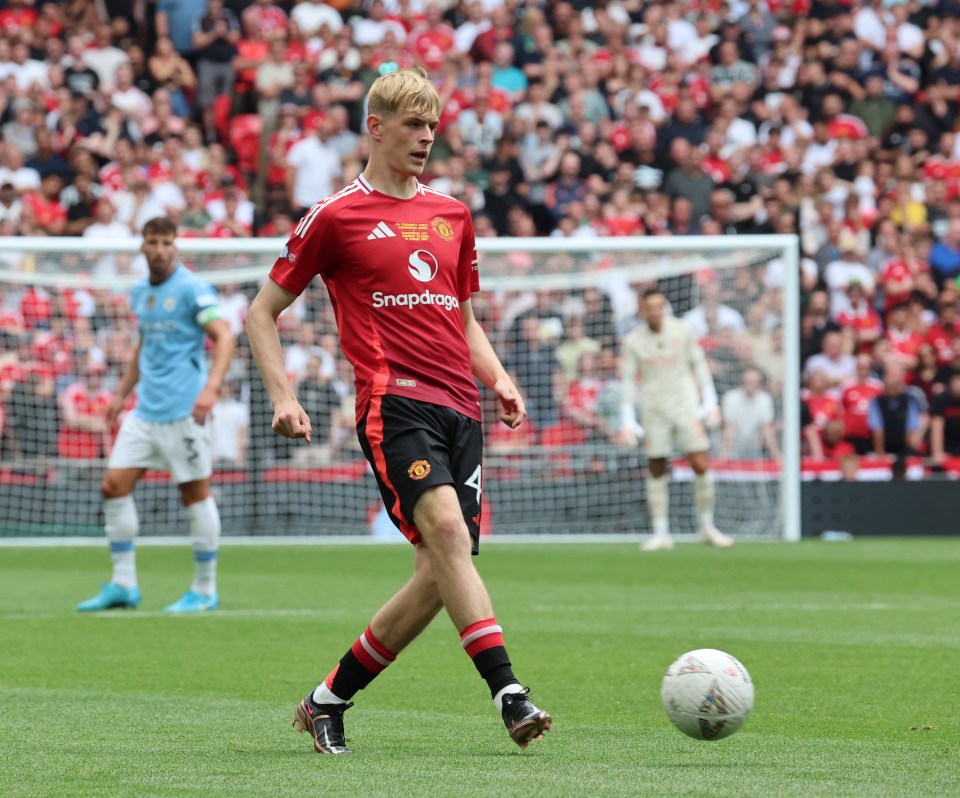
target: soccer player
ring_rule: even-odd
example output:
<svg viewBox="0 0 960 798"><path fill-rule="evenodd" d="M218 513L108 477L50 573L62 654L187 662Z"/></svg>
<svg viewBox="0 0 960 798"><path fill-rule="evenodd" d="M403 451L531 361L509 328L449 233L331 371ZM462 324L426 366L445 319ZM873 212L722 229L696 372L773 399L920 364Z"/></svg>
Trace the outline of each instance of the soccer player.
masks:
<svg viewBox="0 0 960 798"><path fill-rule="evenodd" d="M81 611L136 607L141 601L135 565L134 541L140 524L132 492L147 468L166 468L176 483L190 519L195 574L191 589L164 610L177 613L213 610L218 607L216 568L220 529L219 511L209 489L212 466L209 418L235 347L234 338L221 313L214 290L177 261L175 244L176 226L167 218L157 217L144 224L141 250L146 257L150 274L131 288L131 307L138 320L139 342L106 412L108 423L115 424L129 394L137 387L137 401L132 411L124 418L100 487L104 500L105 528L113 564L113 576L97 595L76 607ZM203 350L208 337L214 344L209 372Z"/></svg>
<svg viewBox="0 0 960 798"><path fill-rule="evenodd" d="M274 408L273 429L283 437L312 439L312 425L285 375L276 319L318 274L323 278L334 306L342 348L355 371L358 439L372 467L390 518L414 546L413 575L374 615L368 626L321 683L296 708L294 727L311 733L317 753L347 754L342 720L351 698L368 684L445 609L458 630L463 647L485 681L511 737L522 749L551 728L551 716L534 705L514 674L488 593L470 557L478 552L482 478L480 406L475 376L497 395L504 424L516 429L526 417L525 404L473 314L470 295L478 289L477 255L470 211L460 202L420 184L442 109L436 89L420 69L382 74L369 89L367 125L371 150L365 171L341 191L314 205L299 223L249 311L247 328L253 354Z"/></svg>
<svg viewBox="0 0 960 798"><path fill-rule="evenodd" d="M631 331L623 340L621 365L622 409L621 442L636 443L637 421L634 410L634 392L637 376L641 378L639 399L643 418L644 439L650 470L647 491L653 534L643 545L644 550L670 549L674 545L669 529L669 487L666 466L675 438L694 472L694 498L700 522L699 537L705 543L723 548L733 546L733 540L715 528L713 518L715 498L713 477L709 470L709 443L704 423L718 427L720 419L716 392L704 354L690 327L682 320L666 315L666 297L658 288L645 290L641 301L645 324Z"/></svg>

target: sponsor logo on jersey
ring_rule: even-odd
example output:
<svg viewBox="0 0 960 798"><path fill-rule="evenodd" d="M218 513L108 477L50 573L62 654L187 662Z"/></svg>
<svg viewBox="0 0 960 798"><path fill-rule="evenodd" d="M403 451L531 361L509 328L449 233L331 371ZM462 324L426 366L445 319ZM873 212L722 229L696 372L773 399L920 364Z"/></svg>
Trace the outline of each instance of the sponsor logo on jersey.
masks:
<svg viewBox="0 0 960 798"><path fill-rule="evenodd" d="M395 380L398 387L405 387L412 388L416 387L416 381L411 379L405 379L399 378Z"/></svg>
<svg viewBox="0 0 960 798"><path fill-rule="evenodd" d="M431 230L445 242L451 242L455 234L454 229L452 224L442 217L436 217L430 221Z"/></svg>
<svg viewBox="0 0 960 798"><path fill-rule="evenodd" d="M396 234L389 228L385 222L381 221L372 229L372 232L367 236L367 240L372 240L396 237Z"/></svg>
<svg viewBox="0 0 960 798"><path fill-rule="evenodd" d="M419 281L425 283L431 281L436 275L439 269L439 265L437 259L430 251L419 249L412 252L408 259L408 269L411 275Z"/></svg>
<svg viewBox="0 0 960 798"><path fill-rule="evenodd" d="M287 260L291 263L294 263L296 260L296 253L291 253L288 246L284 245L279 255L279 259L283 259Z"/></svg>
<svg viewBox="0 0 960 798"><path fill-rule="evenodd" d="M381 292L373 292L372 299L374 308L395 307L403 307L412 308L422 305L438 305L449 311L460 308L458 297L451 295L431 292L428 290L421 293L391 294L385 294Z"/></svg>
<svg viewBox="0 0 960 798"><path fill-rule="evenodd" d="M152 295L147 297L146 303L146 307L147 311L150 311L155 307L156 297Z"/></svg>
<svg viewBox="0 0 960 798"><path fill-rule="evenodd" d="M417 481L421 480L428 476L431 470L430 463L426 460L415 460L409 467L407 472L410 479Z"/></svg>

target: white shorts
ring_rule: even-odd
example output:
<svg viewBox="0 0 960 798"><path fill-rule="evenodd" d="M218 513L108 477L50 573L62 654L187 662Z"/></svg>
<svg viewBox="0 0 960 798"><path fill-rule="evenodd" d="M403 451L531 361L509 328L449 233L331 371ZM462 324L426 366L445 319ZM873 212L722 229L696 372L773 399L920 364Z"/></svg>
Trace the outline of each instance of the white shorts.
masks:
<svg viewBox="0 0 960 798"><path fill-rule="evenodd" d="M130 412L123 421L108 462L109 469L144 468L169 471L174 482L178 485L209 478L212 473L212 453L210 424L200 425L191 416L172 422L159 423L144 421Z"/></svg>
<svg viewBox="0 0 960 798"><path fill-rule="evenodd" d="M648 458L668 458L674 451L674 442L681 453L685 454L709 451L709 439L703 424L696 410L682 409L669 412L643 409L642 423L645 434L645 447Z"/></svg>

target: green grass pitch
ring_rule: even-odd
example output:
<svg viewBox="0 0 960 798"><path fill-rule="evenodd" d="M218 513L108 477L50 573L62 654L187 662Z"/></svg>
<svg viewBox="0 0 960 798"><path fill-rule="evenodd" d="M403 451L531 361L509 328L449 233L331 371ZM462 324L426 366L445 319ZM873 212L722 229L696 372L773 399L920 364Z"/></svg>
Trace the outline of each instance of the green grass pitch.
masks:
<svg viewBox="0 0 960 798"><path fill-rule="evenodd" d="M192 567L188 548L140 548L138 558L144 601L139 610L80 617L72 607L93 593L107 571L107 552L98 548L0 549L0 796L530 796L960 796L960 593L957 588L960 541L944 539L742 544L727 552L686 544L671 552L643 554L633 545L486 545L477 563L491 591L517 674L555 718L555 731L523 753L510 742L448 619L443 615L357 701L346 717L350 757L321 757L290 726L295 704L324 675L408 572L411 554L407 546L225 547L221 553L221 612L199 617L165 617L157 610L187 588ZM659 705L659 680L676 655L697 647L718 647L742 659L756 683L756 707L746 726L731 738L713 743L691 741L670 726Z"/></svg>

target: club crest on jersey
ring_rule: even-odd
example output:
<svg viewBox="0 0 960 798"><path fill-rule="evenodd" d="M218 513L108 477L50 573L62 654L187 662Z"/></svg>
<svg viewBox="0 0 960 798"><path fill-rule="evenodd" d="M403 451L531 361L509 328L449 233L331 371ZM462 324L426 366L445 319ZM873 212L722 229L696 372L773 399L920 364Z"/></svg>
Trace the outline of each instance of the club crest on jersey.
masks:
<svg viewBox="0 0 960 798"><path fill-rule="evenodd" d="M410 479L417 481L421 480L428 476L431 470L430 463L426 460L415 460L409 467L407 472Z"/></svg>
<svg viewBox="0 0 960 798"><path fill-rule="evenodd" d="M176 299L173 297L168 297L163 300L162 306L164 310L168 312L172 312L176 306Z"/></svg>
<svg viewBox="0 0 960 798"><path fill-rule="evenodd" d="M452 224L442 217L436 217L430 221L431 230L445 242L451 242L455 234L454 229Z"/></svg>

